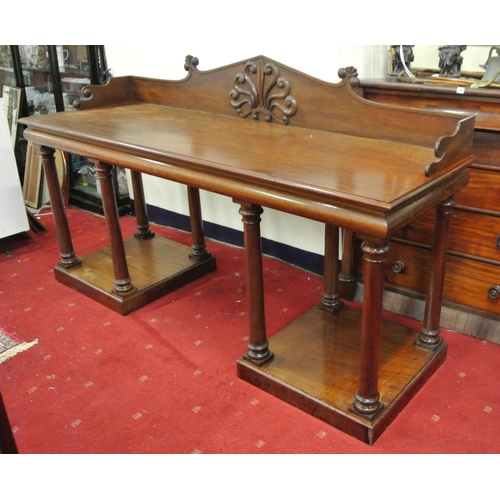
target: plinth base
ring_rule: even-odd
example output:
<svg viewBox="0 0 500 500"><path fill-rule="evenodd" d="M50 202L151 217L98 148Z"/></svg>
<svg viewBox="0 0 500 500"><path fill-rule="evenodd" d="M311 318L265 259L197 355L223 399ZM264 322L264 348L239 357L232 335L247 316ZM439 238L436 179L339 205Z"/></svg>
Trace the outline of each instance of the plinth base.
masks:
<svg viewBox="0 0 500 500"><path fill-rule="evenodd" d="M53 269L57 280L120 314L125 315L179 288L216 269L215 259L210 253L207 259L199 262L189 257L192 248L155 235L152 239L143 240L133 237L124 240L124 244L129 272L134 290L122 296L113 292L114 282L113 265L109 246L80 257L82 265L68 269L58 265Z"/></svg>
<svg viewBox="0 0 500 500"><path fill-rule="evenodd" d="M414 345L420 333L384 319L382 337L379 378L380 401L384 405L381 411L370 421L358 416L350 411L358 385L361 331L361 310L345 307L333 314L318 308L313 309L269 339L270 349L274 354L274 360L260 368L242 358L238 362L238 376L263 390L368 444L373 444L446 358L447 346L445 342L434 352Z"/></svg>

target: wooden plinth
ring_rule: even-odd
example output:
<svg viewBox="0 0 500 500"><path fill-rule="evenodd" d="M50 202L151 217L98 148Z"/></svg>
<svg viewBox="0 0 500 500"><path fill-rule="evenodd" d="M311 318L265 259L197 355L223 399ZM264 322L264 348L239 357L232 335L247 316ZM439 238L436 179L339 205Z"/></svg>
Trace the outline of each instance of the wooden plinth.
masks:
<svg viewBox="0 0 500 500"><path fill-rule="evenodd" d="M238 361L238 376L265 391L368 444L373 444L398 414L430 377L445 359L447 346L444 341L435 352L414 345L420 333L384 319L380 361L379 384L380 399L384 407L371 422L349 411L357 390L359 367L361 320L361 310L345 307L334 314L317 308L310 311L269 339L270 349L274 354L274 361L259 368L243 358Z"/></svg>
<svg viewBox="0 0 500 500"><path fill-rule="evenodd" d="M113 266L109 246L80 257L82 265L77 267L66 269L58 265L54 268L56 279L60 282L76 290L90 298L123 315L127 314L191 282L216 268L215 258L211 255L205 260L199 262L189 257L192 248L155 235L153 239L143 240L133 237L125 240L124 244L128 268L135 289L124 296L113 293L114 283Z"/></svg>

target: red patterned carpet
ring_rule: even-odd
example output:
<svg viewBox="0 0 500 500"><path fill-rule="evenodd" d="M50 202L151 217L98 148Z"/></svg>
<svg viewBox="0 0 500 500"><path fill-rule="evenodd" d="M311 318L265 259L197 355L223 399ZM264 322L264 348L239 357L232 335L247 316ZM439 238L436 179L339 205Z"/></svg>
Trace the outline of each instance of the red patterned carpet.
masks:
<svg viewBox="0 0 500 500"><path fill-rule="evenodd" d="M24 342L39 341L29 349L0 364L0 389L20 453L29 454L194 454L377 454L498 453L500 449L500 378L495 375L500 362L500 346L452 332L442 332L450 347L444 364L371 448L237 378L236 362L246 350L247 334L244 257L242 249L209 241L209 251L217 257L217 271L141 309L123 317L55 281L52 269L59 256L52 219L46 216L47 233L14 244L12 257L0 255L0 327ZM321 300L322 279L276 260L264 258L268 335L272 335ZM81 255L108 244L104 219L71 207L69 220L77 253ZM154 225L154 231L189 245L188 234ZM121 218L124 238L136 232L133 217ZM417 322L396 318L416 326Z"/></svg>

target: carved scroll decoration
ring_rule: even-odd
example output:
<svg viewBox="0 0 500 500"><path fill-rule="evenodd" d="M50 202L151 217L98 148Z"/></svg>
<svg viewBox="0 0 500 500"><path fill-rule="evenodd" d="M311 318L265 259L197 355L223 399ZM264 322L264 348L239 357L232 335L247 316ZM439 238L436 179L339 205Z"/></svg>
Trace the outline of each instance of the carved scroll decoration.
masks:
<svg viewBox="0 0 500 500"><path fill-rule="evenodd" d="M197 67L199 63L199 62L198 58L191 55L187 55L185 58L184 70L189 71L191 67Z"/></svg>
<svg viewBox="0 0 500 500"><path fill-rule="evenodd" d="M275 64L259 60L247 62L243 72L238 73L235 78L235 85L230 94L230 104L235 108L237 113L244 118L250 115L257 120L262 113L266 121L271 122L273 119L286 125L290 117L297 113L297 103L294 97L290 94L291 86L288 80L280 76L279 68Z"/></svg>
<svg viewBox="0 0 500 500"><path fill-rule="evenodd" d="M338 76L344 81L348 81L351 87L355 88L360 85L360 81L358 77L358 73L355 67L350 66L348 67L338 69Z"/></svg>
<svg viewBox="0 0 500 500"><path fill-rule="evenodd" d="M81 92L81 98L74 101L72 107L76 110L80 109L82 104L81 105L81 101L87 101L92 99L93 98L93 94L90 88L86 87L84 87Z"/></svg>

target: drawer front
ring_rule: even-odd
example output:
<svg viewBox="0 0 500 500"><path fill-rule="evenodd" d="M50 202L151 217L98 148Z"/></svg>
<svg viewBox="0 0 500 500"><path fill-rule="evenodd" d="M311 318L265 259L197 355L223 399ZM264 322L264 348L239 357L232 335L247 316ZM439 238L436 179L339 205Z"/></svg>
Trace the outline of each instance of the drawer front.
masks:
<svg viewBox="0 0 500 500"><path fill-rule="evenodd" d="M449 250L455 252L481 258L500 262L500 217L455 209L452 214L449 237ZM435 220L435 212L433 208L396 233L395 237L409 241L431 246Z"/></svg>
<svg viewBox="0 0 500 500"><path fill-rule="evenodd" d="M366 99L386 104L431 110L442 110L462 113L465 116L475 114L475 126L479 129L496 131L500 130L499 117L499 106L497 98L486 98L482 96L475 96L453 93L444 93L436 92L436 88L431 85L416 85L421 88L416 91L406 88L404 84L393 83L383 88L377 85L373 86L370 82L362 80L358 92Z"/></svg>
<svg viewBox="0 0 500 500"><path fill-rule="evenodd" d="M500 133L492 131L483 131L475 129L473 137L472 153L476 158L476 165L486 165L500 168Z"/></svg>
<svg viewBox="0 0 500 500"><path fill-rule="evenodd" d="M448 256L447 262L443 295L444 300L456 304L481 310L500 315L500 298L496 298L500 293L500 266L482 263L455 256ZM397 287L401 287L410 291L426 294L431 254L430 250L392 242L385 268L385 283ZM394 272L392 266L403 262L404 267L401 271L399 266L395 265L395 270L400 272Z"/></svg>
<svg viewBox="0 0 500 500"><path fill-rule="evenodd" d="M494 212L500 214L500 199L499 195L500 189L500 171L489 170L472 167L468 169L469 173L469 182L465 188L456 196L455 200L458 205Z"/></svg>

